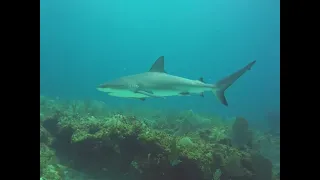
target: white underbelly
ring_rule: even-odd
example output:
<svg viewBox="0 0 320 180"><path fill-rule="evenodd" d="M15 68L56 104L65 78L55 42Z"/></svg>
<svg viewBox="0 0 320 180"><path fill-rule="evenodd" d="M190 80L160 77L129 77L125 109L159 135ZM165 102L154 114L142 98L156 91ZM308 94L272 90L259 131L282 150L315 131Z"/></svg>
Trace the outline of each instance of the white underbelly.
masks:
<svg viewBox="0 0 320 180"><path fill-rule="evenodd" d="M110 91L108 95L117 97L132 98L146 98L151 97L140 93L136 93L131 91L120 90L122 91L111 92ZM170 91L152 91L154 96L164 97L173 96L178 96L179 94L178 92Z"/></svg>
<svg viewBox="0 0 320 180"><path fill-rule="evenodd" d="M190 93L190 95L193 94L199 94L204 92L205 90L206 89L195 88L191 88L193 89L183 90L184 89L178 90L152 90L153 95L156 96L161 97L178 96L182 96L186 95L186 92ZM107 89L109 90L100 89L98 90L103 91L108 93L108 95L117 97L130 98L146 98L151 97L140 93L136 93L132 91L128 90L115 90Z"/></svg>
<svg viewBox="0 0 320 180"><path fill-rule="evenodd" d="M118 91L116 92L111 92L107 95L118 97L131 98L146 98L151 97L140 93L135 93L131 91ZM163 91L152 91L154 96L162 97L177 96L186 96L180 93L182 92L169 91L165 91L161 90ZM191 91L193 92L189 92L191 96L191 94L199 94L203 92L204 91Z"/></svg>

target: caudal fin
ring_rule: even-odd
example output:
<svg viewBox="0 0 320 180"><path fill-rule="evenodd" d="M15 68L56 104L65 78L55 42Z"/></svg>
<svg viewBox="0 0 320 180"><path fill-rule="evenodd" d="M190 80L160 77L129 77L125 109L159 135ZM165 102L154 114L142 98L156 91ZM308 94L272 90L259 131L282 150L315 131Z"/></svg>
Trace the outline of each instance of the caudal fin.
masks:
<svg viewBox="0 0 320 180"><path fill-rule="evenodd" d="M225 96L225 90L229 87L240 77L248 70L250 70L252 66L256 63L256 60L253 61L241 69L219 81L215 84L215 90L213 90L213 91L220 102L226 106L228 106L228 103Z"/></svg>

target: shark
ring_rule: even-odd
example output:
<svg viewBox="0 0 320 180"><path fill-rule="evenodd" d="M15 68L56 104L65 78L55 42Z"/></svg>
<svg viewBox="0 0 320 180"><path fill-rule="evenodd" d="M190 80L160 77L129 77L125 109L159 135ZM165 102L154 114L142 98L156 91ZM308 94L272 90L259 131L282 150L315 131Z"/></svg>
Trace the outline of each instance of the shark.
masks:
<svg viewBox="0 0 320 180"><path fill-rule="evenodd" d="M131 98L138 99L143 101L149 98L164 98L172 96L188 96L196 94L204 98L204 92L209 91L213 93L217 97L218 101L224 105L224 106L228 106L228 102L225 96L225 91L239 78L246 72L251 69L256 62L256 60L251 62L242 68L226 77L212 84L204 82L204 80L201 76L198 80L194 80L170 74L165 71L164 64L165 66L164 56L160 56L153 64L149 70L142 73L125 76L106 82L102 84L98 85L97 90L99 91L108 93L108 95L123 98Z"/></svg>

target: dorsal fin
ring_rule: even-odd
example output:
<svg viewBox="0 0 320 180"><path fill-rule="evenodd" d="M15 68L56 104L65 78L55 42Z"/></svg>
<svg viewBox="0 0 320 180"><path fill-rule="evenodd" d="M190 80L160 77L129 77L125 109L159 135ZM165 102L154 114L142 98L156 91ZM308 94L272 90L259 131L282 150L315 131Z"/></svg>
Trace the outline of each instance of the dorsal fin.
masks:
<svg viewBox="0 0 320 180"><path fill-rule="evenodd" d="M204 83L204 81L203 77L200 77L199 80L200 81Z"/></svg>
<svg viewBox="0 0 320 180"><path fill-rule="evenodd" d="M166 73L164 69L164 56L160 56L154 63L150 69L149 72L159 72Z"/></svg>

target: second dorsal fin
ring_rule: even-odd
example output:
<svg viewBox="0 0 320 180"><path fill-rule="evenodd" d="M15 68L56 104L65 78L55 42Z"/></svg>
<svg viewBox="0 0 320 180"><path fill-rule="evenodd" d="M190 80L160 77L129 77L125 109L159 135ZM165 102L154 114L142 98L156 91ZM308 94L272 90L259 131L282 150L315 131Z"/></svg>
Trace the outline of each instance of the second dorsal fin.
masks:
<svg viewBox="0 0 320 180"><path fill-rule="evenodd" d="M149 72L159 72L166 73L164 69L164 56L160 56L154 63L150 69Z"/></svg>

